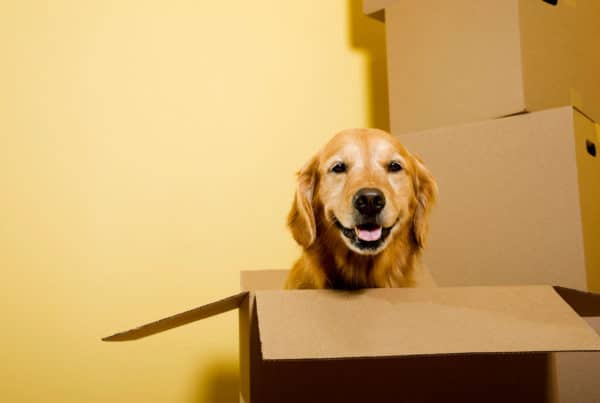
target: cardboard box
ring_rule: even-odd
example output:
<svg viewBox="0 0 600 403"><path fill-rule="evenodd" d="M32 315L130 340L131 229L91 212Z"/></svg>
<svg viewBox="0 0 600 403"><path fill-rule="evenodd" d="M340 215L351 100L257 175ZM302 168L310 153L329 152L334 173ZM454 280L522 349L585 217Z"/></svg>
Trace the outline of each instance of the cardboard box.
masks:
<svg viewBox="0 0 600 403"><path fill-rule="evenodd" d="M354 402L377 401L411 402L468 401L504 402L508 401L553 402L558 399L551 351L600 351L600 338L579 315L600 314L600 296L548 286L480 287L459 287L419 289L373 289L351 292L324 290L280 290L287 271L242 272L242 287L249 290L212 303L105 339L111 341L133 340L239 307L240 337L241 402L280 402L335 401Z"/></svg>
<svg viewBox="0 0 600 403"><path fill-rule="evenodd" d="M438 202L431 218L429 242L424 255L425 262L440 285L559 284L568 287L600 291L600 166L600 130L596 124L571 107L563 107L534 113L459 126L400 135L400 139L407 148L422 157L437 179L440 190ZM557 354L561 400L567 402L585 402L600 401L600 387L596 379L600 370L600 354ZM600 332L600 316L587 319L596 330Z"/></svg>
<svg viewBox="0 0 600 403"><path fill-rule="evenodd" d="M423 258L439 284L446 286L465 285L553 284L600 292L600 178L600 147L598 126L570 106L517 116L397 136L408 149L422 158L437 180L440 191L437 204L432 213L428 245Z"/></svg>
<svg viewBox="0 0 600 403"><path fill-rule="evenodd" d="M406 0L363 0L364 11L380 19L385 14L387 42L391 130L397 134L500 117L522 112L569 105L575 106L596 121L600 121L600 56L598 45L600 38L600 3L596 0L559 0L555 6L548 0L515 0L493 1L467 0L450 1L440 0L411 1Z"/></svg>

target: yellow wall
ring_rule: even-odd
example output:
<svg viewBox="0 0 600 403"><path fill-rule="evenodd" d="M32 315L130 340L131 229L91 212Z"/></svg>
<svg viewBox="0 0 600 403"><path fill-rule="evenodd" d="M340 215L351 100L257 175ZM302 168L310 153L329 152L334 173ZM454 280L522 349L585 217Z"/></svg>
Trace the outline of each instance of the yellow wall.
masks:
<svg viewBox="0 0 600 403"><path fill-rule="evenodd" d="M6 402L232 402L237 400L237 315L233 312L137 342L113 344L99 342L102 336L191 307L237 290L239 269L288 267L298 252L283 223L294 191L293 172L334 132L350 126L386 126L383 24L362 17L358 0L241 1L61 0L0 0L0 315L3 329L0 338L0 400Z"/></svg>

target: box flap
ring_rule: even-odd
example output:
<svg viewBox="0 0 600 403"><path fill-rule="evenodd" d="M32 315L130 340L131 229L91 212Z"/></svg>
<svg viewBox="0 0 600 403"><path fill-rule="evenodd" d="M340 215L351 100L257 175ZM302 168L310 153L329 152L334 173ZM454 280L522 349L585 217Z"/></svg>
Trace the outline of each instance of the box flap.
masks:
<svg viewBox="0 0 600 403"><path fill-rule="evenodd" d="M250 270L248 271L241 271L240 277L241 289L245 291L252 290L279 290L283 289L289 270Z"/></svg>
<svg viewBox="0 0 600 403"><path fill-rule="evenodd" d="M104 341L127 341L139 339L196 321L228 311L238 308L243 301L247 296L249 292L240 292L240 293L190 310L149 323L136 328L121 332L115 334L101 339Z"/></svg>
<svg viewBox="0 0 600 403"><path fill-rule="evenodd" d="M582 317L600 317L600 294L577 290L559 286L555 286L554 288L557 292L567 304Z"/></svg>
<svg viewBox="0 0 600 403"><path fill-rule="evenodd" d="M410 356L476 353L501 353L567 351L600 351L600 336L561 299L551 286L518 286L514 287L457 287L422 289L372 289L355 292L339 292L326 290L260 291L256 293L256 299L262 352L264 360L325 359L359 357Z"/></svg>

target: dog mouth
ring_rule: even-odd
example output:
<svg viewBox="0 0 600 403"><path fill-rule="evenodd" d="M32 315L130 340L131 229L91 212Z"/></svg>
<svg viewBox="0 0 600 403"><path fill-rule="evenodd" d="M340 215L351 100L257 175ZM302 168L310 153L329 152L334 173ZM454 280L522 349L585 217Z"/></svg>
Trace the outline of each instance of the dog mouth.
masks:
<svg viewBox="0 0 600 403"><path fill-rule="evenodd" d="M359 240L365 242L374 242L378 241L382 238L383 232L383 227L376 224L367 224L363 225L359 225L354 228L356 237Z"/></svg>
<svg viewBox="0 0 600 403"><path fill-rule="evenodd" d="M342 225L340 221L335 216L333 220L336 226L348 241L356 248L367 253L377 251L385 242L396 222L389 227L384 227L375 222L359 224L352 228L348 228Z"/></svg>

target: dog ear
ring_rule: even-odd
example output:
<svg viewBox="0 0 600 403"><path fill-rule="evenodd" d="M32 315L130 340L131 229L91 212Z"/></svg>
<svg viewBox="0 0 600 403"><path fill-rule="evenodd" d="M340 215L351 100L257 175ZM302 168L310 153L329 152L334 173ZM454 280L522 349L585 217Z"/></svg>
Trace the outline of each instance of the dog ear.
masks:
<svg viewBox="0 0 600 403"><path fill-rule="evenodd" d="M297 188L294 199L288 217L288 226L292 233L294 239L303 247L308 247L316 240L316 224L312 202L316 184L318 159L315 155L297 174Z"/></svg>
<svg viewBox="0 0 600 403"><path fill-rule="evenodd" d="M436 182L428 168L423 163L419 158L413 155L414 167L415 167L414 182L417 203L413 218L413 235L417 245L422 249L425 245L428 230L428 222L431 209L436 200L438 192L438 187Z"/></svg>

